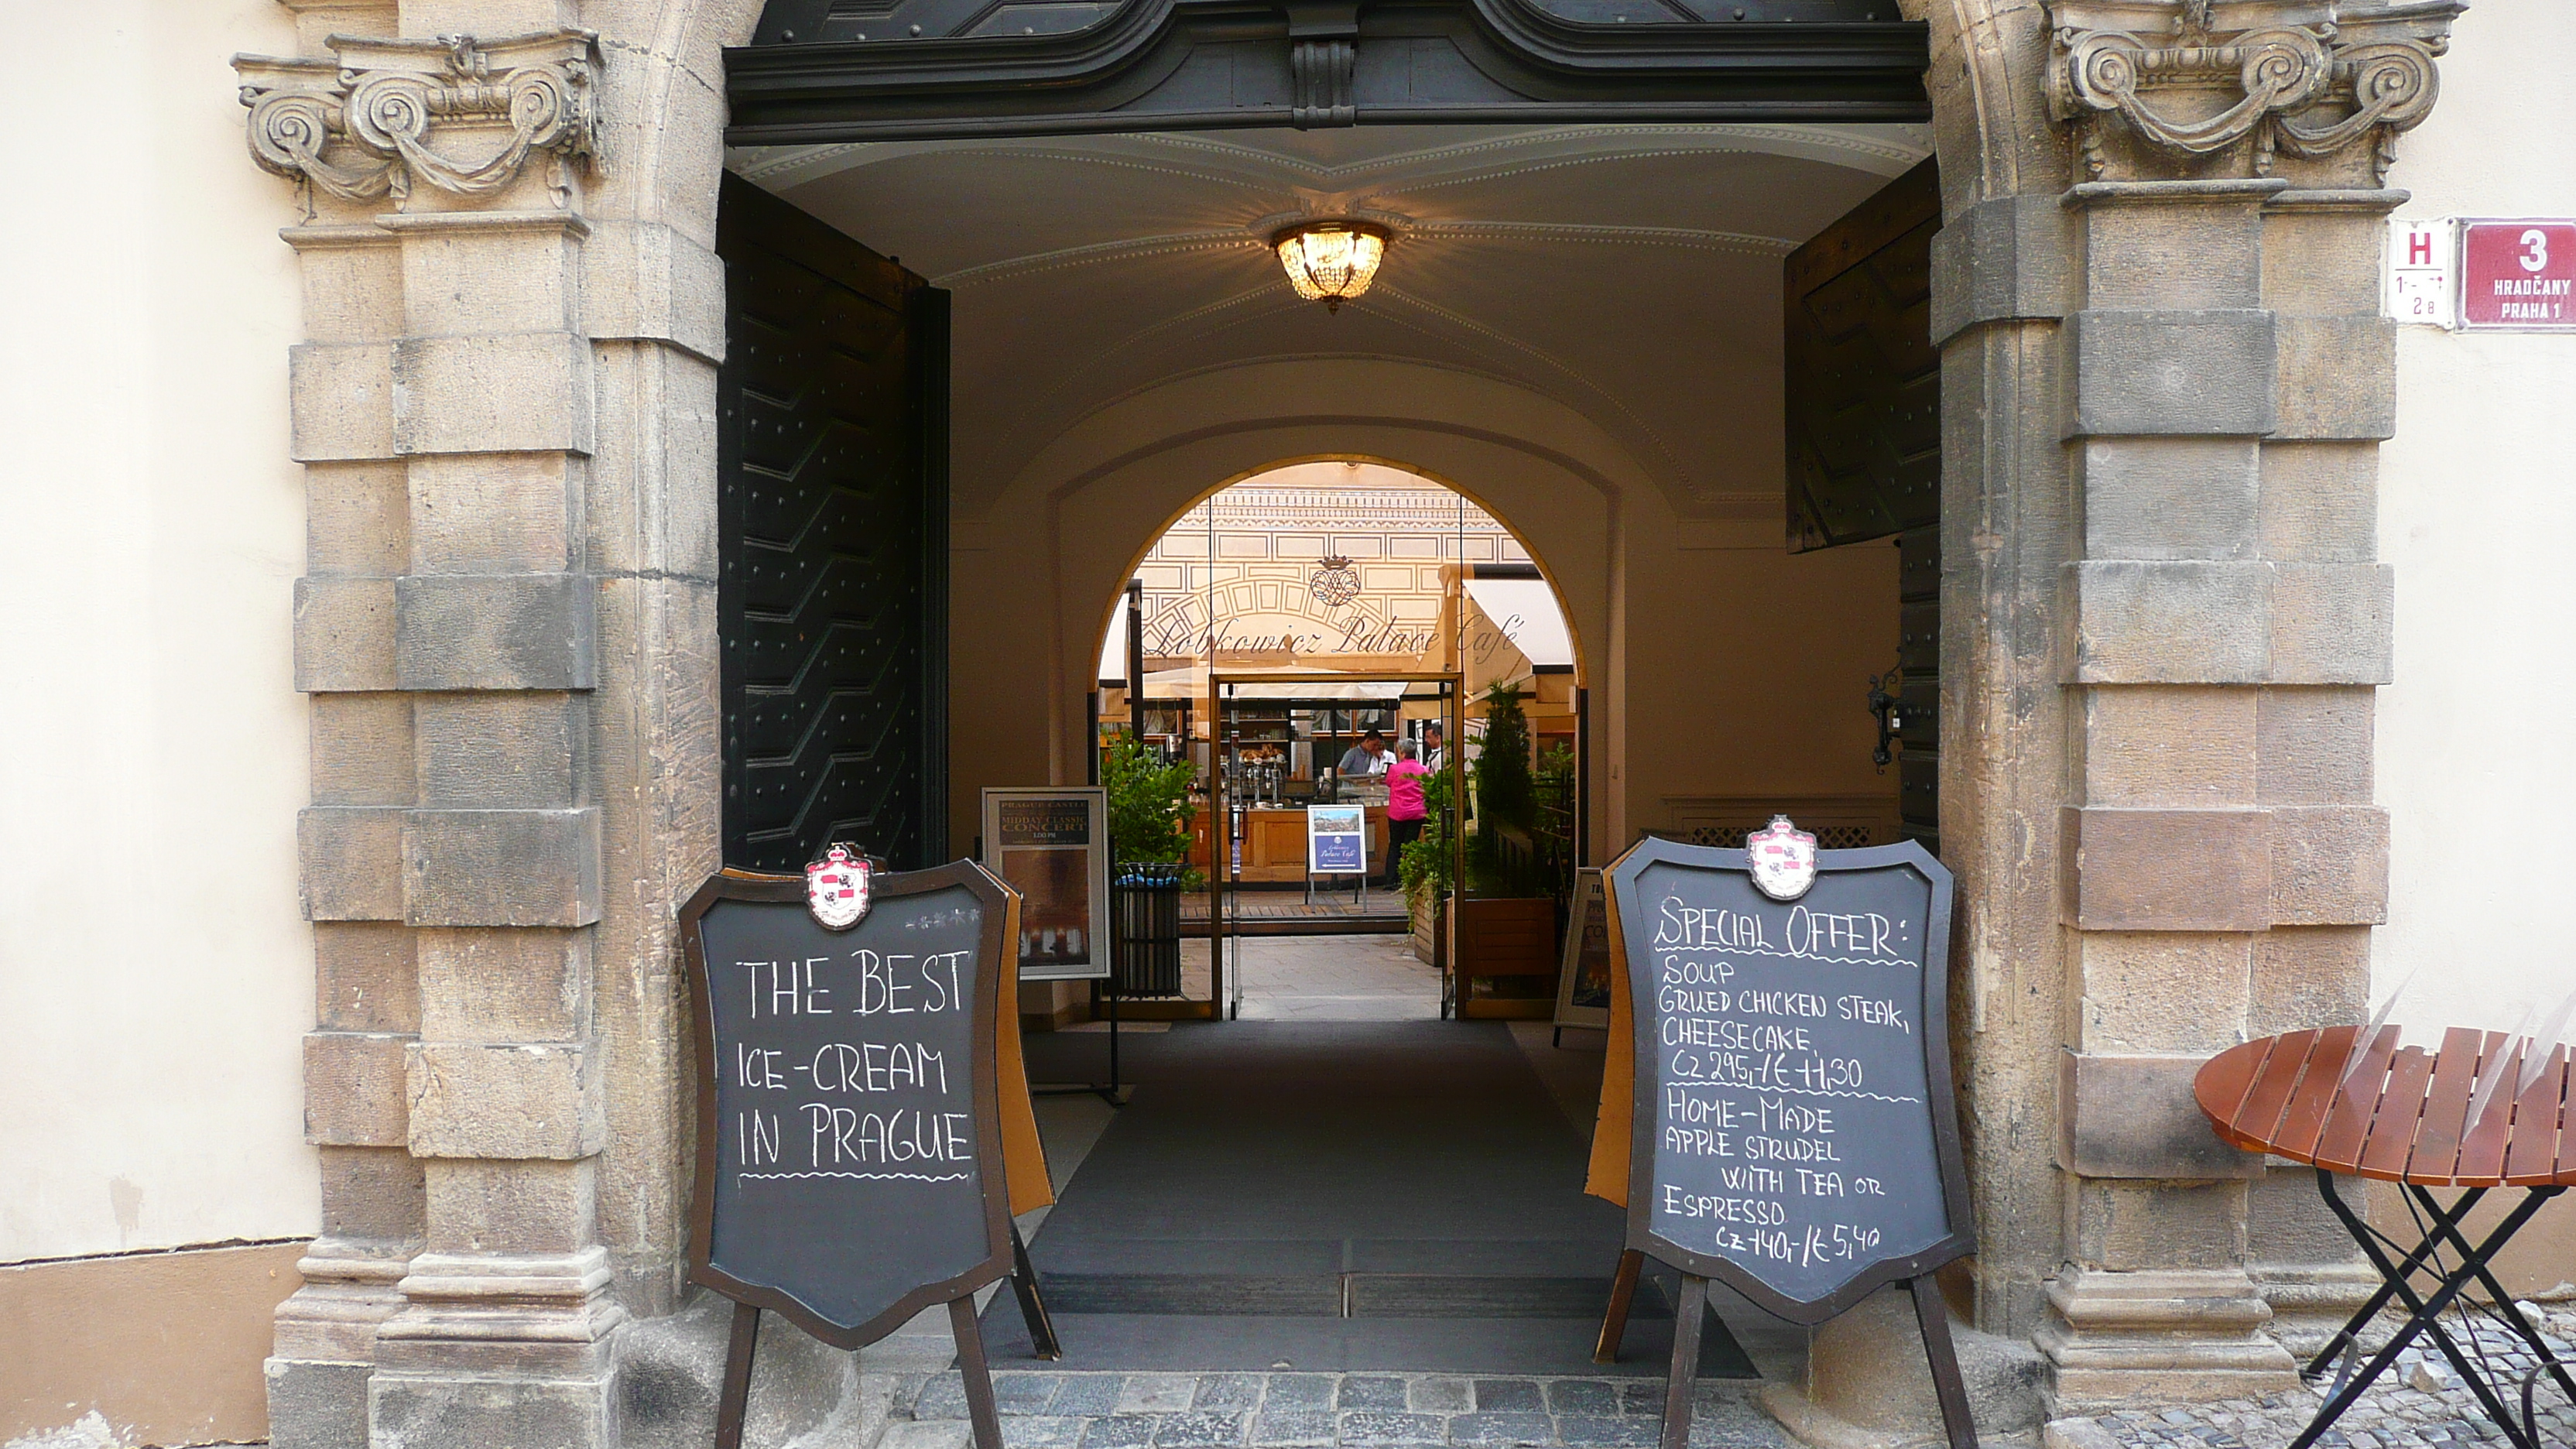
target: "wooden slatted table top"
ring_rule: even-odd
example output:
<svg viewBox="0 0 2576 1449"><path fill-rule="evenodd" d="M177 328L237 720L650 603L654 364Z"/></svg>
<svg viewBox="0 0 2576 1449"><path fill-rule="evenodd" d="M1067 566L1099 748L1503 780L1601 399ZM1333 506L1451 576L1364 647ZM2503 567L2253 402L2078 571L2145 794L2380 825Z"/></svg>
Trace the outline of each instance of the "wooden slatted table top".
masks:
<svg viewBox="0 0 2576 1449"><path fill-rule="evenodd" d="M2388 1024L2361 1042L2368 1028L2349 1026L2290 1032L2233 1047L2208 1061L2195 1078L2195 1097L2220 1138L2242 1150L2268 1153L2342 1174L2424 1185L2474 1187L2576 1185L2576 1122L2571 1122L2569 1049L2503 1033L2451 1028L2437 1051L2400 1045L2401 1028ZM2479 1090L2500 1075L2492 1091Z"/></svg>

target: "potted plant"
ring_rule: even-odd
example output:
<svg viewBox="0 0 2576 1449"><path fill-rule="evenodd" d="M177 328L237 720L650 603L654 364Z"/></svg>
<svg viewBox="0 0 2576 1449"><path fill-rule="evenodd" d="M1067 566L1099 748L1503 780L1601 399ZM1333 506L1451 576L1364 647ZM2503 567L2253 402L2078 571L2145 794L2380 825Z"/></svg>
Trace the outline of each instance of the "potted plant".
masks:
<svg viewBox="0 0 2576 1449"><path fill-rule="evenodd" d="M1166 759L1160 751L1124 731L1112 736L1103 757L1100 777L1107 796L1107 811L1114 859L1126 863L1170 862L1184 860L1190 841L1190 827L1195 811L1189 801L1195 770L1187 759ZM1185 878L1185 888L1198 884Z"/></svg>
<svg viewBox="0 0 2576 1449"><path fill-rule="evenodd" d="M1443 907L1457 887L1451 829L1457 796L1455 765L1427 776L1422 783L1426 813L1423 832L1403 848L1397 864L1411 918L1413 947L1417 958L1427 963L1439 960L1439 935L1446 916Z"/></svg>
<svg viewBox="0 0 2576 1449"><path fill-rule="evenodd" d="M1497 683L1486 692L1486 729L1473 772L1477 825L1468 843L1469 891L1457 902L1452 961L1460 1017L1545 1017L1552 1014L1556 961L1557 900L1547 872L1550 854L1537 846L1538 789L1532 766L1530 733L1517 686Z"/></svg>

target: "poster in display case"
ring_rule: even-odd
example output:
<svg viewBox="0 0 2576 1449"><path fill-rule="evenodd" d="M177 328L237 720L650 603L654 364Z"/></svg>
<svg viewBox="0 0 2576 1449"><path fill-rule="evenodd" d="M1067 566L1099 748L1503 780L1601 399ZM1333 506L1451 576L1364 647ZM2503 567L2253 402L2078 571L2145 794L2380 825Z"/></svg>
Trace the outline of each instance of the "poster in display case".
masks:
<svg viewBox="0 0 2576 1449"><path fill-rule="evenodd" d="M1109 843L1105 789L1098 787L1013 787L983 789L981 797L982 863L1023 896L1019 922L1019 976L1022 981L1102 979L1110 972L1108 859Z"/></svg>

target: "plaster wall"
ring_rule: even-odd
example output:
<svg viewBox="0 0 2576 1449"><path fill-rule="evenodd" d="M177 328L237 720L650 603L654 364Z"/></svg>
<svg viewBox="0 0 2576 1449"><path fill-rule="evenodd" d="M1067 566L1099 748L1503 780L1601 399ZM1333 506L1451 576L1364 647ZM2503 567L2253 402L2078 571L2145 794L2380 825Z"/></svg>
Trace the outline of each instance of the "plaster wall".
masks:
<svg viewBox="0 0 2576 1449"><path fill-rule="evenodd" d="M307 800L306 700L294 690L288 605L305 554L302 471L288 461L285 359L300 330L295 262L274 231L292 216L283 188L248 162L228 58L235 50L295 51L292 12L268 0L15 7L12 38L48 59L0 95L0 187L15 217L53 220L0 231L0 541L0 681L0 1006L0 1263L312 1234L318 1223L315 1153L304 1143L301 1037L314 1021L311 937L298 909L297 811Z"/></svg>
<svg viewBox="0 0 2576 1449"><path fill-rule="evenodd" d="M1896 782L1869 765L1875 727L1862 706L1867 677L1892 663L1897 632L1895 548L1878 543L1791 558L1781 551L1779 518L1679 520L1641 467L1578 413L1506 385L1440 369L1342 359L1248 367L1188 378L1099 415L1046 452L985 517L960 517L954 529L951 680L951 839L962 852L973 837L977 792L986 785L1079 782L1085 703L1107 614L1134 561L1172 519L1207 491L1282 460L1357 455L1403 464L1460 487L1522 537L1563 598L1592 705L1593 842L1604 860L1667 817L1666 797L1717 794L1891 796ZM1725 388L1725 372L1777 365L1769 358L1720 363L1710 385Z"/></svg>
<svg viewBox="0 0 2576 1449"><path fill-rule="evenodd" d="M2461 1024L2511 1030L2526 1005L2553 1006L2576 987L2576 964L2561 927L2566 876L2576 856L2561 808L2576 792L2576 753L2566 741L2576 710L2576 675L2564 665L2568 621L2576 616L2576 571L2568 563L2576 529L2576 333L2452 333L2409 325L2398 332L2398 435L2382 449L2380 556L2395 566L2395 683L2380 692L2376 789L2392 820L2388 923L2375 937L2374 997L2410 981L2393 1019L2423 1026ZM2559 62L2576 48L2576 10L2550 0L2489 0L2460 17L2443 69L2441 106L2404 142L2389 182L2414 194L2398 216L2576 217L2576 172L2566 141L2576 130L2576 99Z"/></svg>

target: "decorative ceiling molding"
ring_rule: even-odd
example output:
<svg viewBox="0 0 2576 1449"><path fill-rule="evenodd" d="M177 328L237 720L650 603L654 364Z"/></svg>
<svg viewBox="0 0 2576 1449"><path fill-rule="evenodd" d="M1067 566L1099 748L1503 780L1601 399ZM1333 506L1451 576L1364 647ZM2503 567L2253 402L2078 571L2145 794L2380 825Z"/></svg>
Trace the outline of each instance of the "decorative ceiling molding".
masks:
<svg viewBox="0 0 2576 1449"><path fill-rule="evenodd" d="M1926 26L1896 18L1895 0L1744 0L1721 13L1653 0L1595 15L1584 3L1553 10L1528 0L1206 0L1135 0L1025 8L941 0L895 0L843 18L829 0L771 0L754 45L726 51L732 144L767 145L955 137L1405 123L1924 121L1930 112L1920 78L1930 62ZM1012 34L1008 11L1027 20Z"/></svg>
<svg viewBox="0 0 2576 1449"><path fill-rule="evenodd" d="M1784 256L1798 245L1798 239L1667 227L1475 221L1417 223L1376 213L1366 219L1391 221L1401 243L1442 240L1501 240L1530 243L1675 247L1758 256ZM1182 255L1227 252L1256 253L1265 273L1273 268L1269 238L1282 219L1266 218L1250 227L1152 236L1078 246L978 265L929 278L936 285L956 290L1081 267Z"/></svg>

